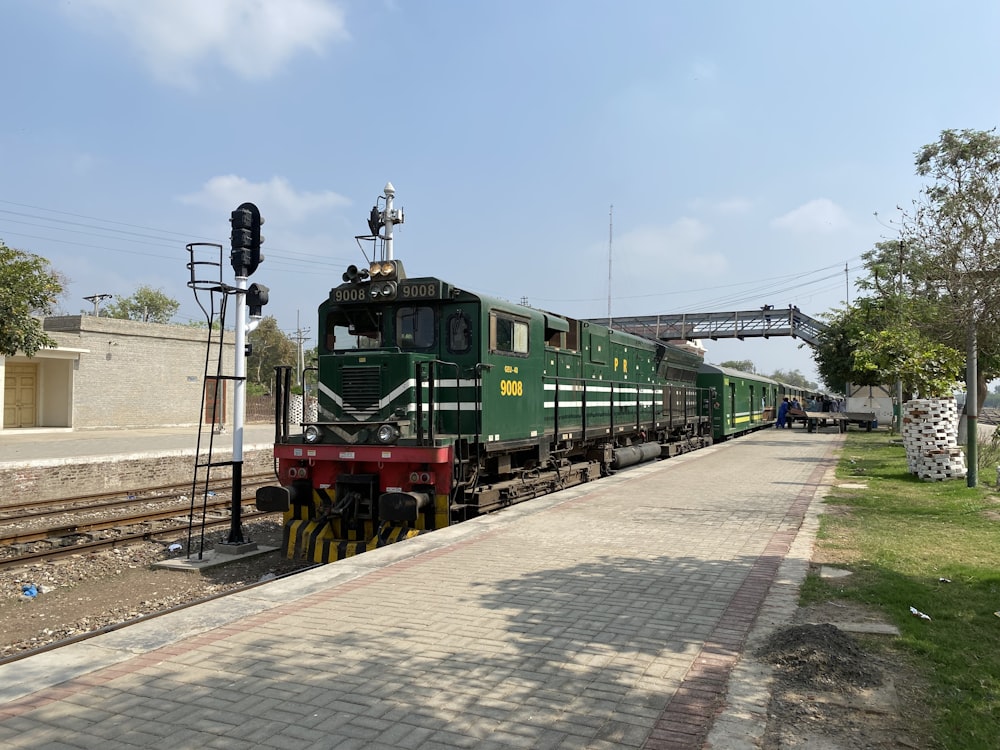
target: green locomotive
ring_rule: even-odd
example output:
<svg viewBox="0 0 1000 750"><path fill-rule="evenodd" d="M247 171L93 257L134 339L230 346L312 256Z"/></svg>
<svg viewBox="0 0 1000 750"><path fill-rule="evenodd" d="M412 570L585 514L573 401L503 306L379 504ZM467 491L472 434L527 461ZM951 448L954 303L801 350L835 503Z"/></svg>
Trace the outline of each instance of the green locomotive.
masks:
<svg viewBox="0 0 1000 750"><path fill-rule="evenodd" d="M725 393L725 385L699 386L700 354L609 328L479 294L432 276L409 277L392 251L392 227L403 219L393 205L392 184L385 188L385 206L372 208L367 239L382 242L380 256L365 269L350 267L319 307L318 408L316 417L293 427L288 413L289 369L280 370L276 387L280 413L275 448L279 484L257 491L258 508L285 512L285 551L289 556L326 563L596 478L630 464L685 452L712 443L713 425L727 405L714 405L707 388ZM732 429L714 430L722 438L749 426L738 416Z"/></svg>

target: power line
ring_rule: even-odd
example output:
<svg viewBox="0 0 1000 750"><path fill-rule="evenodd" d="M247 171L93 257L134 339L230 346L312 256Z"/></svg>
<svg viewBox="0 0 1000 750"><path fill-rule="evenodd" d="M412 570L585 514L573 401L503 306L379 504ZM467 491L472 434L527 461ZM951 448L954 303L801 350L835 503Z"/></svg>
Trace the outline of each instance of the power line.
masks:
<svg viewBox="0 0 1000 750"><path fill-rule="evenodd" d="M21 225L82 236L121 241L153 247L175 249L180 245L174 238L55 218L4 209L0 209L0 215L4 214L8 217L0 216L0 229L3 235L121 253L168 259L166 254L143 253L138 251L11 230L3 227L4 223ZM351 259L323 256L273 247L268 250L267 257L273 262L272 269L303 270L321 263L340 262L349 263ZM185 242L196 240L213 241L206 237L120 222L0 200L0 202L90 220L184 238ZM93 232L83 231L79 228L97 230ZM43 223L25 220L34 219ZM15 216L23 218L9 218Z"/></svg>
<svg viewBox="0 0 1000 750"><path fill-rule="evenodd" d="M0 203L10 205L58 214L96 221L108 224L116 224L116 225L168 234L174 234L180 237L184 237L184 234L168 230L164 230L112 220L99 218L65 211L26 204L0 199ZM195 238L198 239L207 239L205 238Z"/></svg>
<svg viewBox="0 0 1000 750"><path fill-rule="evenodd" d="M694 305L691 309L702 309L707 305L735 305L744 302L752 302L767 294L773 294L787 289L790 283L794 283L797 291L803 287L837 277L844 271L839 263L836 265L826 266L808 271L755 279L727 284L680 290L671 290L633 295L615 295L618 300L630 300L654 298L672 295L711 292L718 290L737 289L758 285L734 294L721 295ZM591 297L589 298L536 298L546 302L598 302L601 298ZM811 275L836 269L836 273L831 273L810 281L805 280ZM856 256L848 260L857 260L861 256ZM683 310L674 310L671 312L683 312Z"/></svg>

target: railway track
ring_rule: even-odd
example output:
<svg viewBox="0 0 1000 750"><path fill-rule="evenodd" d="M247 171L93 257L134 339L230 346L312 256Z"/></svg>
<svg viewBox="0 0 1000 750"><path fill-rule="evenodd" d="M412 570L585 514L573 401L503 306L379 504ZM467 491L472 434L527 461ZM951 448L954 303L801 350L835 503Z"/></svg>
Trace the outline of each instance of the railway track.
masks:
<svg viewBox="0 0 1000 750"><path fill-rule="evenodd" d="M166 537L176 538L179 532L193 531L199 535L205 530L227 527L231 524L231 500L228 496L229 485L219 481L207 500L197 500L193 505L184 495L191 486L166 486L133 493L123 500L120 493L106 494L37 502L0 508L0 568L8 568L51 559ZM253 487L270 480L270 473L247 478L243 488L250 494L242 498L243 507L254 506ZM274 514L247 512L241 516L244 521L262 519ZM146 506L139 512L121 513L122 509L133 510L139 503Z"/></svg>
<svg viewBox="0 0 1000 750"><path fill-rule="evenodd" d="M36 562L61 558L80 554L84 552L94 552L144 541L150 541L163 536L176 537L178 531L187 530L187 523L167 529L127 532L110 538L76 542L69 545L19 553L6 557L0 558L0 569L14 568ZM203 527L200 523L196 526L199 531L203 528L207 530L229 528L230 518L207 521ZM242 515L243 522L259 520L275 515L275 513L252 512Z"/></svg>
<svg viewBox="0 0 1000 750"><path fill-rule="evenodd" d="M155 502L183 495L191 491L191 483L184 483L144 488L140 490L131 490L83 495L74 497L34 501L0 505L0 525L22 521L21 520L58 512L93 509L108 510L118 507L130 507L142 502ZM262 484L274 479L271 472L244 476L244 483L252 485ZM231 488L231 479L210 481L208 488L210 492L225 491ZM204 485L198 485L199 490L204 489Z"/></svg>

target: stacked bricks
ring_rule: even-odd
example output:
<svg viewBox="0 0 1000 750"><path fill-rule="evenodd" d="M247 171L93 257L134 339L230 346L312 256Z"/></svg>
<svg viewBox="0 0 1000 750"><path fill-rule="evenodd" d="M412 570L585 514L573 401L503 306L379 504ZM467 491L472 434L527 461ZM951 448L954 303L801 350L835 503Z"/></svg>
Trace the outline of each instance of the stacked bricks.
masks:
<svg viewBox="0 0 1000 750"><path fill-rule="evenodd" d="M902 421L902 436L907 455L909 471L925 481L941 481L952 478L961 478L967 476L964 454L957 443L958 421L956 401L952 399L917 399L905 403Z"/></svg>
<svg viewBox="0 0 1000 750"><path fill-rule="evenodd" d="M290 395L289 414L289 424L295 426L318 421L318 400L314 397L310 397L303 406L303 395L294 393Z"/></svg>

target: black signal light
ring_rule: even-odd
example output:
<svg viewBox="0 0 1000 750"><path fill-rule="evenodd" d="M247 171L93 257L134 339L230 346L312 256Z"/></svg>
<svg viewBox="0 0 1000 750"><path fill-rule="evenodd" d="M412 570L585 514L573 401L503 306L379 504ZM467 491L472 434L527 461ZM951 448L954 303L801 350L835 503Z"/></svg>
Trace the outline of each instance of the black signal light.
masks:
<svg viewBox="0 0 1000 750"><path fill-rule="evenodd" d="M260 233L261 225L265 222L255 204L247 202L242 204L232 212L230 220L232 225L231 238L231 264L237 276L247 277L254 273L260 263L265 259L259 249L265 238Z"/></svg>

